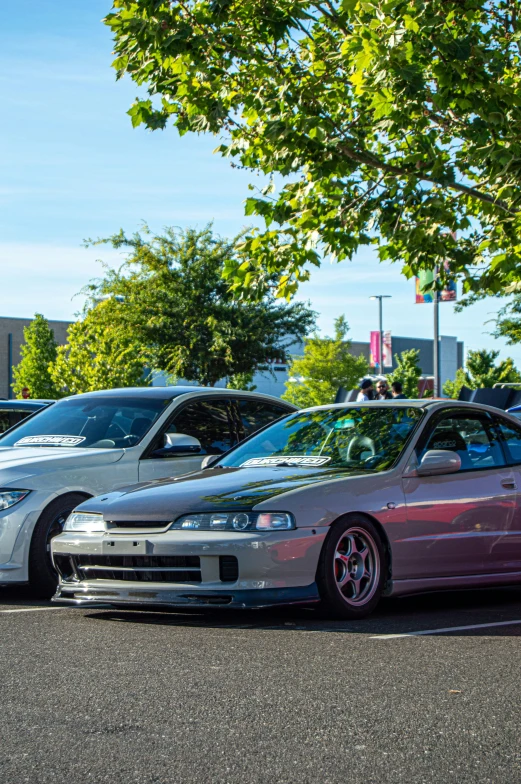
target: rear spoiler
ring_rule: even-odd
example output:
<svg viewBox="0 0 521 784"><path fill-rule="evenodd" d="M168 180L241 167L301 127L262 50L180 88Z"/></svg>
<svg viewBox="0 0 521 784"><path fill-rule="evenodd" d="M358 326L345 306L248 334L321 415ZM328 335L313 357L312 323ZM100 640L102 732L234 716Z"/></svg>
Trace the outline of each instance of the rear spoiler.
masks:
<svg viewBox="0 0 521 784"><path fill-rule="evenodd" d="M473 390L465 386L462 387L458 399L465 402L471 402L495 407L504 410L511 408L517 405L521 405L521 385L515 387L499 386L491 388L481 388ZM359 391L358 389L348 390L339 386L334 403L344 403L355 402Z"/></svg>
<svg viewBox="0 0 521 784"><path fill-rule="evenodd" d="M472 390L465 386L463 386L460 392L458 399L462 401L475 403L493 406L503 410L506 410L517 405L521 405L521 388L501 386L490 388L480 388Z"/></svg>
<svg viewBox="0 0 521 784"><path fill-rule="evenodd" d="M333 402L338 403L355 402L358 395L359 389L347 390L341 386L340 386L336 394L335 401Z"/></svg>

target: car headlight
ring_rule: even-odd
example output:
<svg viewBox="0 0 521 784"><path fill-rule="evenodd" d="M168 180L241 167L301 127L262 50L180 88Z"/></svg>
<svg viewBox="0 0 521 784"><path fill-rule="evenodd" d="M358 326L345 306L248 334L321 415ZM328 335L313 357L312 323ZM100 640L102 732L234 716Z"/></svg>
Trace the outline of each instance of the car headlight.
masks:
<svg viewBox="0 0 521 784"><path fill-rule="evenodd" d="M10 508L25 498L31 491L29 490L0 488L0 511Z"/></svg>
<svg viewBox="0 0 521 784"><path fill-rule="evenodd" d="M105 526L102 514L76 512L72 512L65 522L63 529L64 532L68 531L81 532L101 532L105 531Z"/></svg>
<svg viewBox="0 0 521 784"><path fill-rule="evenodd" d="M181 516L171 525L170 529L179 530L230 531L241 532L291 530L296 527L292 514L285 513L221 512L219 513L212 513L190 514Z"/></svg>

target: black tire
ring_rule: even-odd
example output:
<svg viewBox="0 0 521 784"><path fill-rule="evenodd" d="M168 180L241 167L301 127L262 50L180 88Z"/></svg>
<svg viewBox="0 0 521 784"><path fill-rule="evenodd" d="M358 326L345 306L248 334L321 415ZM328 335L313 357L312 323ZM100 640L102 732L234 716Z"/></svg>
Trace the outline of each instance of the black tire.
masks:
<svg viewBox="0 0 521 784"><path fill-rule="evenodd" d="M367 616L375 609L380 599L387 576L387 556L381 537L375 525L367 518L360 514L352 514L335 522L332 526L323 546L317 570L317 584L321 600L320 610L329 616L342 619L359 619Z"/></svg>
<svg viewBox="0 0 521 784"><path fill-rule="evenodd" d="M72 493L54 500L42 512L34 529L31 541L29 557L29 579L31 590L38 598L47 599L52 597L56 590L58 578L52 564L50 550L50 539L59 533L67 517L74 508L86 500L86 496L76 493Z"/></svg>

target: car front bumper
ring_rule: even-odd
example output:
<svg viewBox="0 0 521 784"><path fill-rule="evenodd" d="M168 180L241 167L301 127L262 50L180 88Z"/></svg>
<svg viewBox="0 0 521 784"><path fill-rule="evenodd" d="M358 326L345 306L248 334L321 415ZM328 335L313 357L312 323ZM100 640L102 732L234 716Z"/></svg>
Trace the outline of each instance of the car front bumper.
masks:
<svg viewBox="0 0 521 784"><path fill-rule="evenodd" d="M52 601L77 605L89 605L108 604L119 607L134 607L138 606L150 608L163 607L181 607L201 608L210 606L227 607L234 609L260 609L269 607L302 604L307 605L320 601L316 582L310 585L300 588L245 590L197 591L166 590L163 586L159 589L152 587L143 590L140 584L139 590L126 587L121 587L114 590L114 585L105 587L88 585L76 588L60 584Z"/></svg>
<svg viewBox="0 0 521 784"><path fill-rule="evenodd" d="M29 578L28 569L28 563L31 537L41 511L42 505L49 501L49 494L40 494L34 491L25 499L11 509L3 510L0 514L0 585L7 585L27 582Z"/></svg>
<svg viewBox="0 0 521 784"><path fill-rule="evenodd" d="M52 545L54 562L60 575L60 581L54 601L78 604L108 603L114 605L193 607L213 605L246 608L257 608L277 605L315 602L319 599L315 578L320 553L328 528L318 527L279 532L257 533L170 531L158 534L90 534L66 533L54 538Z"/></svg>

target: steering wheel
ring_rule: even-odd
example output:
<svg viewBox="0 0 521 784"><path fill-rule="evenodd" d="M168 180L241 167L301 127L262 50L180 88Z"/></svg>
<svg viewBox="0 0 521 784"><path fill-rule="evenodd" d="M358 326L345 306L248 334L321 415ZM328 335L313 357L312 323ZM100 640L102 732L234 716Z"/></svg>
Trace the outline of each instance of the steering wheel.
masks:
<svg viewBox="0 0 521 784"><path fill-rule="evenodd" d="M116 423L111 423L108 429L106 434L106 438L115 439L124 438L126 435L124 430Z"/></svg>
<svg viewBox="0 0 521 784"><path fill-rule="evenodd" d="M376 449L373 440L365 436L357 435L351 440L347 449L347 460L360 460L363 452L370 452L370 457L373 457L376 453Z"/></svg>
<svg viewBox="0 0 521 784"><path fill-rule="evenodd" d="M133 434L127 434L129 435L125 435L122 439L124 443L124 446L132 446L138 442L139 438L137 435Z"/></svg>

